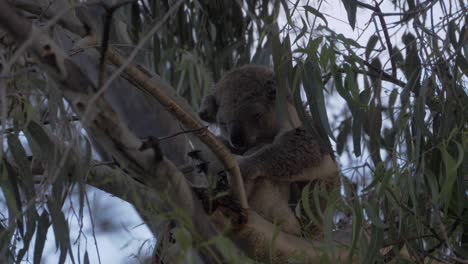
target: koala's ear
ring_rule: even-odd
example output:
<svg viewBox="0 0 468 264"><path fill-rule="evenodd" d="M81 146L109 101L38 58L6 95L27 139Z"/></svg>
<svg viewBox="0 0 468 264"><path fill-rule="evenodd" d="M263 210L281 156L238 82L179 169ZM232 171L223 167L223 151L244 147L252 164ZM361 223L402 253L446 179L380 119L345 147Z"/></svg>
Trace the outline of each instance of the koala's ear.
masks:
<svg viewBox="0 0 468 264"><path fill-rule="evenodd" d="M202 100L199 111L198 112L199 117L204 121L209 123L213 123L216 122L216 115L218 110L218 106L214 95L206 95Z"/></svg>

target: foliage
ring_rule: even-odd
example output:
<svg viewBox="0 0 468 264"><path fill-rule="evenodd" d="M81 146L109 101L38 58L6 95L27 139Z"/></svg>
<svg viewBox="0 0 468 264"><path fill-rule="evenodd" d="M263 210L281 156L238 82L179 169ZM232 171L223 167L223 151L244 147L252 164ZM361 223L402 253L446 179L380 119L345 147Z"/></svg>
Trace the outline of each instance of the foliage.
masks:
<svg viewBox="0 0 468 264"><path fill-rule="evenodd" d="M274 66L280 88L290 88L305 126L310 129L318 128L321 135L330 139L342 164L342 172L349 180L344 181L345 197L331 209L340 212L323 212L325 237L344 223L352 225L352 240L349 246L350 254L358 255L364 263L382 262L391 257L399 258L400 249L405 247L414 261L421 262L427 258L447 262L461 261L468 258L468 105L468 13L463 1L435 1L393 0L394 13L382 10L378 1L342 1L348 17L349 29L359 30L369 36L367 41L348 38L329 27L331 16L323 11L326 1L197 0L184 2L162 25L140 51L139 62L166 79L196 110L203 95L208 93L213 82L229 69L248 63ZM47 230L52 226L61 260L88 257L73 255L69 227L62 206L74 187L79 189L78 219L82 219L86 196L85 180L91 165L91 146L68 104L57 90L57 84L18 47L2 37L2 73L0 77L2 125L1 137L4 149L0 173L0 187L8 211L0 214L0 259L20 262L29 251L35 264L41 260ZM113 17L110 45L128 53L167 13L173 3L169 0L134 1L118 9ZM187 233L193 226L187 224L176 233L185 253L198 246ZM365 28L359 28L355 18L366 9L371 14ZM37 163L45 164L47 173L39 181L34 172ZM185 218L184 212L175 212L165 218L173 219ZM327 111L326 106L334 106L334 118ZM46 17L34 16L34 20L44 22ZM279 95L278 106L281 112L283 98ZM67 145L64 152L56 145ZM310 190L306 189L302 196L308 196ZM125 44L124 35L131 35ZM61 27L53 23L50 29Z"/></svg>

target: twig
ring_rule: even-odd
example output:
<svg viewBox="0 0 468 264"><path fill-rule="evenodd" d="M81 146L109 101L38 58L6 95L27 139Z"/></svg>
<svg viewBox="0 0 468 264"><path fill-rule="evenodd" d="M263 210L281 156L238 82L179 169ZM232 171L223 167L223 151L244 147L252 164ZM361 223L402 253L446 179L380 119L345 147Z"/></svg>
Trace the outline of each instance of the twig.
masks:
<svg viewBox="0 0 468 264"><path fill-rule="evenodd" d="M167 136L159 138L157 139L160 141L166 140L180 135L183 134L191 133L195 133L208 128L208 126L203 126L205 127L195 129L187 130L178 132L174 134Z"/></svg>
<svg viewBox="0 0 468 264"><path fill-rule="evenodd" d="M376 15L381 16L404 16L413 15L424 11L430 8L436 3L439 1L437 0L428 0L430 1L423 2L412 11L404 12L383 12L379 11L373 6L369 4L360 1L356 1L357 5L357 6L368 9L375 12ZM427 4L429 3L430 4L425 7L423 6Z"/></svg>
<svg viewBox="0 0 468 264"><path fill-rule="evenodd" d="M376 72L373 72L356 69L352 69L357 73L364 74L375 77L380 77L385 81L395 84L403 88L404 87L406 86L406 83L402 81L395 78L381 69L375 67L370 63L367 61L360 58L356 58L360 61L359 62L365 65L369 68ZM328 73L323 75L322 76L322 81L325 83L329 81L332 76L331 72ZM345 72L343 70L339 70L340 74Z"/></svg>
<svg viewBox="0 0 468 264"><path fill-rule="evenodd" d="M111 28L112 19L114 12L124 5L135 2L137 0L125 0L112 6L108 6L104 1L103 5L106 11L102 40L100 51L101 51L101 55L99 63L99 68L98 89L100 90L104 82L106 75L106 67L105 63L107 51L109 45L109 41Z"/></svg>
<svg viewBox="0 0 468 264"><path fill-rule="evenodd" d="M388 81L393 83L401 87L405 87L406 85L406 83L396 78L396 76L393 76L387 73L383 70L375 67L370 63L368 61L358 58L360 61L362 63L372 70L376 71L376 73L380 74L382 78L382 80Z"/></svg>
<svg viewBox="0 0 468 264"><path fill-rule="evenodd" d="M89 201L88 195L86 193L85 197L89 212L89 215L91 223L91 227L92 235L96 251L99 263L101 264L101 258L99 248L97 242L95 231L95 225L94 221L93 214L91 211L91 207Z"/></svg>

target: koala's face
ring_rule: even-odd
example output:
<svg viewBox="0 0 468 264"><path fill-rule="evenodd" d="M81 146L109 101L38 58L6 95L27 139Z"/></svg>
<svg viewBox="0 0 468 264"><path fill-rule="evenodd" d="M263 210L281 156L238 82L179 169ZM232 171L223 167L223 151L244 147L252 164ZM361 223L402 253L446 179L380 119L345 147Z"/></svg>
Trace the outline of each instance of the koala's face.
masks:
<svg viewBox="0 0 468 264"><path fill-rule="evenodd" d="M244 152L263 143L271 143L278 132L279 128L273 105L260 101L258 102L252 102L240 106L222 107L219 108L216 118L216 123L218 124L222 136L229 141L230 145L239 152Z"/></svg>
<svg viewBox="0 0 468 264"><path fill-rule="evenodd" d="M210 123L214 123L219 126L221 134L230 144L236 151L242 153L252 148L264 143L272 143L280 128L275 112L275 96L276 86L274 80L272 71L267 68L258 66L245 66L229 73L221 79L216 86L215 93L204 98L199 114L200 118Z"/></svg>

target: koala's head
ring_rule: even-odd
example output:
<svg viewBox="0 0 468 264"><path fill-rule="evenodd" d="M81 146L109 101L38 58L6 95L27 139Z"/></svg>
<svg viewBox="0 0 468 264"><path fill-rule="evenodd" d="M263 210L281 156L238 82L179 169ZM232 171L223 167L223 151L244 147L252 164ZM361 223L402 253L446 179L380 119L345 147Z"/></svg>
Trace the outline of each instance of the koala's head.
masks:
<svg viewBox="0 0 468 264"><path fill-rule="evenodd" d="M218 125L222 136L227 140L233 148L239 152L243 152L262 143L271 143L278 132L280 128L275 112L275 104L276 86L273 71L268 68L260 66L248 65L236 69L226 74L215 86L214 92L203 99L199 114L200 118L209 123L213 123Z"/></svg>

